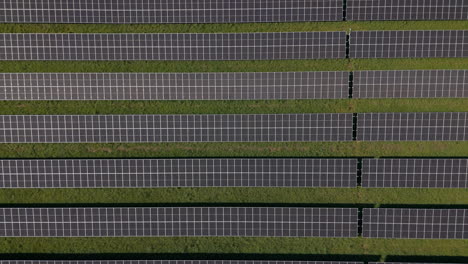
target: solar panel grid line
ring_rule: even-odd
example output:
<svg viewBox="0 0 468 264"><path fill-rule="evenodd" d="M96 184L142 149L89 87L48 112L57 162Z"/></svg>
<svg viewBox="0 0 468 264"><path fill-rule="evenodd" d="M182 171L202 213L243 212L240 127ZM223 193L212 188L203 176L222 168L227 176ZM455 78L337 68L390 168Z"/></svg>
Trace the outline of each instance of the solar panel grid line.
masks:
<svg viewBox="0 0 468 264"><path fill-rule="evenodd" d="M0 208L0 237L7 237L147 237L151 236L170 237L205 236L269 237L357 237L357 208L294 208L272 207L140 207L133 208Z"/></svg>
<svg viewBox="0 0 468 264"><path fill-rule="evenodd" d="M412 239L468 239L468 209L423 209L401 208L365 208L363 211L363 237L368 238L389 238Z"/></svg>
<svg viewBox="0 0 468 264"><path fill-rule="evenodd" d="M332 261L288 261L280 260L282 261L268 260L0 260L0 264L363 264L363 262Z"/></svg>
<svg viewBox="0 0 468 264"><path fill-rule="evenodd" d="M468 140L468 132L466 128L468 125L468 112L426 112L424 113L362 113L358 114L357 123L357 140L362 141L463 141Z"/></svg>
<svg viewBox="0 0 468 264"><path fill-rule="evenodd" d="M99 142L264 142L279 141L283 142L330 141L352 141L352 114L231 114L229 115L0 115L0 143L62 143Z"/></svg>
<svg viewBox="0 0 468 264"><path fill-rule="evenodd" d="M468 57L468 31L464 30L435 30L403 31L352 31L350 35L350 58L457 58Z"/></svg>
<svg viewBox="0 0 468 264"><path fill-rule="evenodd" d="M170 0L127 2L108 0L97 3L90 0L84 0L71 2L63 0L45 1L33 1L21 0L0 3L0 23L92 23L96 24L105 23L117 24L154 23L235 23L270 22L296 22L319 21L342 21L342 0L314 0L310 1L302 0L291 1L277 0L268 1L256 0L247 1L239 0L232 1L222 0L202 0L170 1Z"/></svg>
<svg viewBox="0 0 468 264"><path fill-rule="evenodd" d="M468 70L404 70L402 71L358 71L354 72L353 92L353 97L358 98L464 98L468 97Z"/></svg>
<svg viewBox="0 0 468 264"><path fill-rule="evenodd" d="M340 72L235 72L233 73L0 73L0 100L262 100L285 99L313 99L348 98L348 72Z"/></svg>
<svg viewBox="0 0 468 264"><path fill-rule="evenodd" d="M346 37L346 32L271 32L266 33L165 33L155 34L133 33L123 34L101 33L97 34L85 33L61 34L38 33L32 34L0 34L0 60L35 60L72 61L156 60L167 61L222 60L268 60L345 58L346 49L345 45Z"/></svg>
<svg viewBox="0 0 468 264"><path fill-rule="evenodd" d="M461 0L445 0L441 1L425 0L407 0L403 1L397 0L347 0L347 20L361 21L380 20L464 20L468 19L468 2Z"/></svg>
<svg viewBox="0 0 468 264"><path fill-rule="evenodd" d="M438 264L436 263L420 262L369 262L369 264ZM454 263L437 263L440 264L456 264Z"/></svg>
<svg viewBox="0 0 468 264"><path fill-rule="evenodd" d="M468 188L468 159L386 159L362 159L362 186L365 188Z"/></svg>
<svg viewBox="0 0 468 264"><path fill-rule="evenodd" d="M0 188L146 188L169 187L336 187L350 188L356 186L357 159L132 159L128 160L120 159L100 159L68 160L0 160Z"/></svg>

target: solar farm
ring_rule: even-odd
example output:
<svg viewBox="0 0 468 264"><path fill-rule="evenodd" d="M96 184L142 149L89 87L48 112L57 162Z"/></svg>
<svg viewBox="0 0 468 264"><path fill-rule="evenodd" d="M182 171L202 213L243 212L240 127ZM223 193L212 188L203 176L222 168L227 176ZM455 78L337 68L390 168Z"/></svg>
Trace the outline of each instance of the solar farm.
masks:
<svg viewBox="0 0 468 264"><path fill-rule="evenodd" d="M0 0L0 264L424 264L468 264L468 0L115 0Z"/></svg>

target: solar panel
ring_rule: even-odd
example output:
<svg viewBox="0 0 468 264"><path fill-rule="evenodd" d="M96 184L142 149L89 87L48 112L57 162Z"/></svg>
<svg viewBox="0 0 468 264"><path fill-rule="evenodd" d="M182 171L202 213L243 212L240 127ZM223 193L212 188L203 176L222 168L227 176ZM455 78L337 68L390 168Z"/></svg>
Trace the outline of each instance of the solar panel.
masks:
<svg viewBox="0 0 468 264"><path fill-rule="evenodd" d="M213 236L257 237L357 237L357 209L343 208L313 208L247 207L156 207L150 208L135 207L131 208L0 208L0 237L147 237L151 236L170 237Z"/></svg>
<svg viewBox="0 0 468 264"><path fill-rule="evenodd" d="M468 188L468 159L362 159L362 186L369 188L384 188L388 187L393 188Z"/></svg>
<svg viewBox="0 0 468 264"><path fill-rule="evenodd" d="M92 0L76 0L72 1L62 0L41 0L37 1L18 0L14 1L0 1L0 23L114 23L118 24L135 23L235 23L258 22L289 22L312 21L341 21L343 17L343 4L341 0L297 0L293 1L275 0L266 1L262 0L186 0L182 1L160 0L155 1L145 0L134 1L110 0L102 0L97 2Z"/></svg>
<svg viewBox="0 0 468 264"><path fill-rule="evenodd" d="M464 0L379 0L347 0L347 19L350 20L468 20L468 3Z"/></svg>
<svg viewBox="0 0 468 264"><path fill-rule="evenodd" d="M428 239L468 239L468 210L464 209L415 209L401 208L397 209L387 208L365 208L363 211L363 237L370 238L385 238Z"/></svg>
<svg viewBox="0 0 468 264"><path fill-rule="evenodd" d="M468 140L468 112L433 112L431 113L366 113L358 114L357 121L357 140L364 141L463 141Z"/></svg>
<svg viewBox="0 0 468 264"><path fill-rule="evenodd" d="M279 99L329 99L348 98L348 72L240 72L238 73L8 73L0 74L0 100L256 100Z"/></svg>
<svg viewBox="0 0 468 264"><path fill-rule="evenodd" d="M357 159L74 159L65 160L0 160L0 188L145 188L168 187L356 187Z"/></svg>
<svg viewBox="0 0 468 264"><path fill-rule="evenodd" d="M468 97L468 70L412 70L410 71L360 71L354 72L353 89L353 98L464 98Z"/></svg>
<svg viewBox="0 0 468 264"><path fill-rule="evenodd" d="M418 262L420 263L410 262L369 262L369 264L450 264L448 263L424 263ZM451 263L454 264L456 263Z"/></svg>
<svg viewBox="0 0 468 264"><path fill-rule="evenodd" d="M213 142L300 141L347 141L352 140L352 114L233 114L231 115L25 115L0 115L0 143L58 143L101 142Z"/></svg>
<svg viewBox="0 0 468 264"><path fill-rule="evenodd" d="M357 31L351 32L350 39L350 58L420 58L443 57L468 57L468 31L462 31L449 30L445 31Z"/></svg>
<svg viewBox="0 0 468 264"><path fill-rule="evenodd" d="M136 34L0 34L0 60L76 60L81 61L94 60L98 61L129 60L161 60L165 61L214 60L272 60L295 59L317 59L346 58L346 32L286 32L284 33L208 33Z"/></svg>
<svg viewBox="0 0 468 264"><path fill-rule="evenodd" d="M254 260L70 260L72 261L66 260L0 260L0 264L363 264L363 262L354 262L332 261L282 261L260 260L262 261Z"/></svg>

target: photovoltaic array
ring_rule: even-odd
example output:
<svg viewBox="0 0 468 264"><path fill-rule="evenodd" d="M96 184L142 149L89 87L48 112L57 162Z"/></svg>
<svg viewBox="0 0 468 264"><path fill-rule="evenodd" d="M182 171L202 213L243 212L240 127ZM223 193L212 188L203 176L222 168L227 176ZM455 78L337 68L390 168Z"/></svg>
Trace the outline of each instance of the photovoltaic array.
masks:
<svg viewBox="0 0 468 264"><path fill-rule="evenodd" d="M68 143L91 142L219 142L290 141L347 141L352 140L353 114L234 114L232 115L32 115L28 116L14 115L6 115L0 116L0 143Z"/></svg>
<svg viewBox="0 0 468 264"><path fill-rule="evenodd" d="M0 260L0 264L365 264L362 262L320 261L275 261L241 260L78 260L74 261L58 260Z"/></svg>
<svg viewBox="0 0 468 264"><path fill-rule="evenodd" d="M357 140L362 141L463 141L468 140L468 112L453 112L439 113L433 112L431 113L362 113L357 115Z"/></svg>
<svg viewBox="0 0 468 264"><path fill-rule="evenodd" d="M133 208L0 208L0 237L110 237L161 236L165 237L186 236L225 236L248 237L357 237L357 225L358 209L349 208L307 208L253 207L155 207L149 208L135 207Z"/></svg>
<svg viewBox="0 0 468 264"><path fill-rule="evenodd" d="M442 57L468 57L468 31L445 30L435 31L426 30L428 31L352 31L350 35L350 58L419 58Z"/></svg>
<svg viewBox="0 0 468 264"><path fill-rule="evenodd" d="M363 237L370 238L395 238L439 239L468 239L468 209L410 209L402 208L398 209L390 208L365 208L363 211Z"/></svg>
<svg viewBox="0 0 468 264"><path fill-rule="evenodd" d="M357 159L82 159L68 160L0 160L0 188L145 188L168 187L356 187L357 183Z"/></svg>
<svg viewBox="0 0 468 264"><path fill-rule="evenodd" d="M468 19L468 2L461 0L347 0L347 20L432 20L464 20Z"/></svg>
<svg viewBox="0 0 468 264"><path fill-rule="evenodd" d="M162 0L151 1L147 0L132 1L114 0L103 0L99 1L89 0L76 0L72 1L62 0L42 0L36 1L19 0L15 1L0 1L0 23L112 23L116 24L153 23L235 23L258 22L289 22L312 21L341 21L343 17L343 0L297 0L293 1L275 0L266 1L262 0L186 0L182 1Z"/></svg>
<svg viewBox="0 0 468 264"><path fill-rule="evenodd" d="M241 73L8 73L0 74L0 100L245 100L288 99L331 99L348 98L349 94L348 87L348 72L243 72Z"/></svg>
<svg viewBox="0 0 468 264"><path fill-rule="evenodd" d="M220 73L0 73L0 100L264 100L287 99L344 99L349 97L350 91L349 72L341 71L339 72L242 72ZM468 98L468 70L410 70L406 71L353 71L352 98Z"/></svg>
<svg viewBox="0 0 468 264"><path fill-rule="evenodd" d="M346 32L286 32L284 33L172 33L150 34L15 34L0 34L0 60L104 60L108 61L117 60L174 60L178 61L193 60L271 60L294 59L321 59L346 58Z"/></svg>
<svg viewBox="0 0 468 264"><path fill-rule="evenodd" d="M236 23L259 22L291 22L324 21L360 20L468 20L468 4L463 0L447 0L443 1L425 0L347 0L345 5L343 0L300 0L294 1L274 0L266 1L256 0L246 1L238 0L230 1L226 0L176 1L164 0L152 1L144 0L136 2L116 0L108 0L96 2L89 0L71 1L59 0L48 0L32 1L19 0L0 2L0 23L109 23L113 24L142 23ZM343 17L344 10L348 16Z"/></svg>
<svg viewBox="0 0 468 264"><path fill-rule="evenodd" d="M468 70L412 70L410 71L360 71L354 72L353 91L353 98L464 98L468 97Z"/></svg>
<svg viewBox="0 0 468 264"><path fill-rule="evenodd" d="M421 263L407 262L369 262L369 264L437 264L435 263L423 263L419 262ZM447 262L446 264L448 264Z"/></svg>
<svg viewBox="0 0 468 264"><path fill-rule="evenodd" d="M362 159L362 186L368 188L378 187L379 188L468 188L468 159Z"/></svg>

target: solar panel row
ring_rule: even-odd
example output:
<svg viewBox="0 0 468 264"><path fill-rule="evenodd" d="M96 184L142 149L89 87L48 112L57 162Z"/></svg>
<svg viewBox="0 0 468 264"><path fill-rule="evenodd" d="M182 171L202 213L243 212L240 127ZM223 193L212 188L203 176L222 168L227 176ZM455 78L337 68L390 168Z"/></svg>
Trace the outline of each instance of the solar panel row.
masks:
<svg viewBox="0 0 468 264"><path fill-rule="evenodd" d="M0 60L183 60L271 60L294 59L337 59L346 57L346 32L288 32L286 33L223 33L211 34L207 33L191 34L187 33L173 34L0 34ZM448 31L352 31L350 37L350 58L418 58L441 57L468 57L468 31Z"/></svg>
<svg viewBox="0 0 468 264"><path fill-rule="evenodd" d="M362 186L366 188L372 188L376 187L381 188L468 188L468 159L362 159Z"/></svg>
<svg viewBox="0 0 468 264"><path fill-rule="evenodd" d="M155 60L174 60L178 61L195 60L264 60L346 58L346 32L285 32L283 33L209 33L127 34L0 34L0 60Z"/></svg>
<svg viewBox="0 0 468 264"><path fill-rule="evenodd" d="M358 114L357 121L357 140L362 141L464 141L468 140L468 112L433 112L431 113L366 113Z"/></svg>
<svg viewBox="0 0 468 264"><path fill-rule="evenodd" d="M0 260L0 264L365 264L362 262L353 262L331 261L292 261L250 260L73 260L69 261L65 260Z"/></svg>
<svg viewBox="0 0 468 264"><path fill-rule="evenodd" d="M0 116L0 143L56 143L105 142L213 142L298 141L352 141L352 134L353 118L352 114L235 114L233 115L33 115L29 116L11 115Z"/></svg>
<svg viewBox="0 0 468 264"><path fill-rule="evenodd" d="M357 209L345 208L294 208L264 207L161 207L143 208L0 208L0 237L114 237L147 236L216 236L271 237L357 237Z"/></svg>
<svg viewBox="0 0 468 264"><path fill-rule="evenodd" d="M347 0L347 20L464 20L468 19L468 2L461 0Z"/></svg>
<svg viewBox="0 0 468 264"><path fill-rule="evenodd" d="M134 207L132 208L0 208L0 236L5 237L99 237L160 236L216 236L271 237L358 237L358 210L354 208L295 208L263 207L158 207L146 208ZM431 239L468 239L468 209L422 209L400 208L363 208L362 237L369 238L408 238Z"/></svg>
<svg viewBox="0 0 468 264"><path fill-rule="evenodd" d="M0 143L53 143L66 142L70 143L89 142L250 142L333 141L353 141L353 114L287 114L219 115L6 115L0 116ZM468 112L434 112L432 113L360 113L357 117L357 140L362 141L463 141L468 140Z"/></svg>
<svg viewBox="0 0 468 264"><path fill-rule="evenodd" d="M349 91L352 87L352 98L468 98L468 70L410 70L408 71L353 71L354 80L350 88L349 72L269 72L211 73L4 73L0 73L0 100L251 100L296 99L343 99L349 97Z"/></svg>
<svg viewBox="0 0 468 264"><path fill-rule="evenodd" d="M378 238L435 239L468 239L468 209L423 209L365 208L363 211L363 237L370 238Z"/></svg>
<svg viewBox="0 0 468 264"><path fill-rule="evenodd" d="M413 70L411 71L358 71L354 72L353 92L353 98L464 98L468 97L468 70Z"/></svg>
<svg viewBox="0 0 468 264"><path fill-rule="evenodd" d="M62 0L42 0L36 1L19 0L15 1L0 1L0 23L113 23L117 24L140 23L235 23L258 22L289 22L312 21L341 21L343 17L343 5L342 0L297 0L293 1L275 0L264 1L260 0L186 0L182 1L160 0L155 1L145 0L134 1L122 0L103 0L99 1L87 0L76 0L72 1Z"/></svg>
<svg viewBox="0 0 468 264"><path fill-rule="evenodd" d="M329 99L348 98L348 72L244 72L242 73L10 73L0 74L0 100L243 100L288 99Z"/></svg>
<svg viewBox="0 0 468 264"><path fill-rule="evenodd" d="M356 181L357 159L94 159L72 160L0 160L0 188L133 188L178 187L356 187Z"/></svg>
<svg viewBox="0 0 468 264"><path fill-rule="evenodd" d="M363 262L353 262L331 261L290 261L250 260L74 260L70 261L62 260L0 260L0 264L363 264Z"/></svg>
<svg viewBox="0 0 468 264"><path fill-rule="evenodd" d="M451 57L456 58L468 57L468 31L445 30L431 31L353 31L350 35L350 58L420 58L443 57Z"/></svg>
<svg viewBox="0 0 468 264"><path fill-rule="evenodd" d="M347 0L345 6L342 0L299 0L295 1L273 0L268 1L254 0L249 1L235 0L195 0L177 1L163 0L153 1L143 0L136 2L117 0L108 0L96 2L91 0L68 1L64 0L47 0L33 1L20 0L0 2L0 23L113 23L117 24L134 23L235 23L258 22L289 22L312 21L341 21L345 10L347 14L346 20L468 20L468 4L463 0Z"/></svg>
<svg viewBox="0 0 468 264"><path fill-rule="evenodd" d="M358 159L97 159L43 160L14 160L0 160L0 188L146 188L169 187L357 187ZM361 168L361 183L363 188L468 188L468 159L362 159Z"/></svg>

